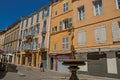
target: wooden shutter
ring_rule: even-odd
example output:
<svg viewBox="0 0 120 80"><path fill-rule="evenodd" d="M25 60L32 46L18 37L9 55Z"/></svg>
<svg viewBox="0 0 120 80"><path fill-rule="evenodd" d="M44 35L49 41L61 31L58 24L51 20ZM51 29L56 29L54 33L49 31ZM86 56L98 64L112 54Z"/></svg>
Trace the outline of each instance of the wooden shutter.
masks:
<svg viewBox="0 0 120 80"><path fill-rule="evenodd" d="M59 25L60 32L63 28L63 24L61 20L59 24L60 26Z"/></svg>
<svg viewBox="0 0 120 80"><path fill-rule="evenodd" d="M111 24L112 30L112 36L114 43L116 41L120 41L120 30L119 26L120 28L119 22L114 22Z"/></svg>
<svg viewBox="0 0 120 80"><path fill-rule="evenodd" d="M100 29L100 34L99 32L100 36L100 43L105 43L106 41L106 30L104 26L101 26Z"/></svg>
<svg viewBox="0 0 120 80"><path fill-rule="evenodd" d="M78 45L85 45L86 41L86 34L85 30L82 30L78 32Z"/></svg>
<svg viewBox="0 0 120 80"><path fill-rule="evenodd" d="M99 28L95 28L95 39L96 43L99 43L100 39Z"/></svg>
<svg viewBox="0 0 120 80"><path fill-rule="evenodd" d="M100 27L95 28L95 37L96 43L105 43L106 41L106 31L104 26L100 26Z"/></svg>

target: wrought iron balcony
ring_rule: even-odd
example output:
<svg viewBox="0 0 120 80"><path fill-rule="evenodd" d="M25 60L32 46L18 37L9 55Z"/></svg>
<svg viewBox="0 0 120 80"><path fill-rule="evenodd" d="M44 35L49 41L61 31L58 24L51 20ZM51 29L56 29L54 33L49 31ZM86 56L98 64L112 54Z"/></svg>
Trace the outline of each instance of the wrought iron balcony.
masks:
<svg viewBox="0 0 120 80"><path fill-rule="evenodd" d="M35 36L31 34L26 36L27 41L31 40L31 39Z"/></svg>

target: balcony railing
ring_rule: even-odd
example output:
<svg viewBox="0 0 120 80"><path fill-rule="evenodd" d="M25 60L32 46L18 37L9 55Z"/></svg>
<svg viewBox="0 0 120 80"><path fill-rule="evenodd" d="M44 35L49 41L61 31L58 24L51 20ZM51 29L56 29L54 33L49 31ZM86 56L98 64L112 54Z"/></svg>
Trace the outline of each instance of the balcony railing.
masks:
<svg viewBox="0 0 120 80"><path fill-rule="evenodd" d="M35 35L30 34L26 36L27 41L31 40L34 36Z"/></svg>

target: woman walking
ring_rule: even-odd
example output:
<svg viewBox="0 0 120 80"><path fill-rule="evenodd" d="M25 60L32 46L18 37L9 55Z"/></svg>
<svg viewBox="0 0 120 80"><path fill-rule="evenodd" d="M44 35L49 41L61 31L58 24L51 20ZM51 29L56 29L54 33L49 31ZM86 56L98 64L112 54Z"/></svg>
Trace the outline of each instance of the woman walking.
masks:
<svg viewBox="0 0 120 80"><path fill-rule="evenodd" d="M43 62L41 62L40 67L40 71L43 72L44 72Z"/></svg>

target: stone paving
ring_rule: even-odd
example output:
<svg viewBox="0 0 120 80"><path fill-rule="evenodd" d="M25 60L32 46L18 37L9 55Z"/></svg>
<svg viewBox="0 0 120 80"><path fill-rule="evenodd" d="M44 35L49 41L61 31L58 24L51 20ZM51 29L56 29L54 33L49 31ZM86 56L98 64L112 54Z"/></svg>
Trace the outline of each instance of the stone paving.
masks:
<svg viewBox="0 0 120 80"><path fill-rule="evenodd" d="M70 74L60 73L55 71L45 70L45 72L42 72L38 69L30 67L18 66L17 69L16 73L15 71L10 71L9 73L9 70L3 78L0 78L0 80L69 80ZM78 74L79 80L120 80L120 79L109 78L105 77L101 77L86 75L82 74Z"/></svg>

